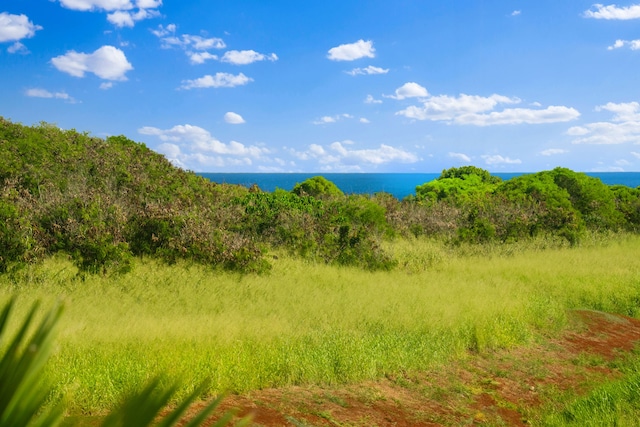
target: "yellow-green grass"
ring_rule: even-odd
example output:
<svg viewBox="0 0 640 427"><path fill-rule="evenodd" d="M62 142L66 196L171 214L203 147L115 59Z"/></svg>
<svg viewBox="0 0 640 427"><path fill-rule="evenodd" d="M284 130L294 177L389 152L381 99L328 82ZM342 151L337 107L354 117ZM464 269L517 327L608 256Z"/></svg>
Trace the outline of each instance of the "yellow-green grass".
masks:
<svg viewBox="0 0 640 427"><path fill-rule="evenodd" d="M635 315L640 306L640 237L618 236L602 242L596 239L574 248L552 246L541 251L542 244L496 246L492 248L451 248L430 240L397 241L388 246L401 265L393 272L365 272L359 269L332 267L277 254L271 274L262 276L227 274L203 266L182 264L168 266L148 260L139 260L130 274L110 277L94 276L79 277L70 263L58 257L12 276L0 277L0 300L17 293L22 308L39 298L48 306L61 297L66 300L66 309L60 327L57 350L45 372L59 391L67 396L70 413L99 413L113 406L123 393L140 387L157 374L164 373L168 382L179 378L184 386L177 398L185 395L205 378L211 378L210 392L240 391L296 384L325 383L336 384L375 378L394 372L420 370L464 356L469 352L528 343L540 333L552 334L566 326L566 309L585 308Z"/></svg>

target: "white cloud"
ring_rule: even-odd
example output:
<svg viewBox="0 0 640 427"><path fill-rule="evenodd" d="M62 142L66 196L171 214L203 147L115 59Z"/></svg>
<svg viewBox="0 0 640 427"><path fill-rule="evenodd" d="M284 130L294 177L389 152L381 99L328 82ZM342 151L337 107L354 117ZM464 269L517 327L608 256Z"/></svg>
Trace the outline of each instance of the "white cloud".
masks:
<svg viewBox="0 0 640 427"><path fill-rule="evenodd" d="M210 53L208 52L187 52L187 54L189 58L191 63L196 64L203 64L205 61L210 60L217 60L218 56Z"/></svg>
<svg viewBox="0 0 640 427"><path fill-rule="evenodd" d="M61 99L66 101L70 103L76 103L76 100L65 92L51 92L45 89L39 88L33 88L26 90L25 95L29 97L44 98L50 98Z"/></svg>
<svg viewBox="0 0 640 427"><path fill-rule="evenodd" d="M466 124L480 126L505 125L526 124L539 124L565 122L577 119L581 114L573 108L562 106L550 106L544 109L534 109L518 108L506 109L502 111L483 114L473 113L456 117L455 122L461 124Z"/></svg>
<svg viewBox="0 0 640 427"><path fill-rule="evenodd" d="M244 118L240 115L234 112L228 112L224 114L224 121L230 124L241 124L245 123L245 122Z"/></svg>
<svg viewBox="0 0 640 427"><path fill-rule="evenodd" d="M26 54L30 53L30 52L25 45L20 42L16 42L13 44L8 48L7 47L7 52L12 54L17 53Z"/></svg>
<svg viewBox="0 0 640 427"><path fill-rule="evenodd" d="M511 14L511 16L517 16L521 15L521 10L514 10Z"/></svg>
<svg viewBox="0 0 640 427"><path fill-rule="evenodd" d="M500 111L491 111L500 105L518 104L522 101L517 98L512 98L496 94L487 97L462 94L456 97L446 95L432 96L426 98L421 106L410 106L396 113L415 120L443 121L456 124L482 126L516 124L533 124L552 123L569 121L577 118L580 114L577 110L563 106L552 106L542 109L516 108L506 108ZM395 99L403 99L402 94L396 91Z"/></svg>
<svg viewBox="0 0 640 427"><path fill-rule="evenodd" d="M352 115L345 113L333 116L324 116L318 119L313 121L312 124L319 125L333 123L345 119L352 119L353 117Z"/></svg>
<svg viewBox="0 0 640 427"><path fill-rule="evenodd" d="M635 157L640 160L640 153L638 152L631 152L631 154Z"/></svg>
<svg viewBox="0 0 640 427"><path fill-rule="evenodd" d="M254 80L241 73L237 75L219 72L214 75L206 75L200 78L192 80L183 80L180 88L187 90L197 88L212 88L228 87L228 88L245 85Z"/></svg>
<svg viewBox="0 0 640 427"><path fill-rule="evenodd" d="M569 151L564 149L560 149L550 148L552 149L547 149L540 152L541 155L546 156L550 156L568 153Z"/></svg>
<svg viewBox="0 0 640 427"><path fill-rule="evenodd" d="M372 122L366 118L363 117L359 119L359 122L364 124L368 124Z"/></svg>
<svg viewBox="0 0 640 427"><path fill-rule="evenodd" d="M312 122L312 123L317 125L321 124L325 124L332 123L336 122L336 118L328 116L324 116L319 119Z"/></svg>
<svg viewBox="0 0 640 427"><path fill-rule="evenodd" d="M100 84L99 88L102 90L106 90L111 89L114 85L114 83L112 82L104 82Z"/></svg>
<svg viewBox="0 0 640 427"><path fill-rule="evenodd" d="M371 95L370 94L365 98L364 103L369 104L381 104L384 102L381 100L376 99Z"/></svg>
<svg viewBox="0 0 640 427"><path fill-rule="evenodd" d="M248 146L236 141L232 141L226 144L213 137L210 132L200 127L187 124L185 125L177 125L170 129L163 129L147 126L137 129L140 134L158 137L163 143L157 148L173 163L182 167L193 164L198 166L198 168L251 165L253 159L258 159L270 152L268 149L254 145Z"/></svg>
<svg viewBox="0 0 640 427"><path fill-rule="evenodd" d="M34 36L37 31L42 29L44 27L33 24L25 14L17 15L10 14L6 12L2 12L0 15L0 42L16 42L25 38L30 38Z"/></svg>
<svg viewBox="0 0 640 427"><path fill-rule="evenodd" d="M355 68L349 71L346 71L346 73L353 76L360 75L366 75L385 74L389 72L389 69L385 69L378 67L373 66L369 66L365 68Z"/></svg>
<svg viewBox="0 0 640 427"><path fill-rule="evenodd" d="M619 7L614 4L610 5L594 4L591 9L584 12L584 17L590 18L612 20L627 20L640 18L640 5L633 5L626 7Z"/></svg>
<svg viewBox="0 0 640 427"><path fill-rule="evenodd" d="M162 6L162 0L137 0L136 3L137 7L145 9L153 9Z"/></svg>
<svg viewBox="0 0 640 427"><path fill-rule="evenodd" d="M640 50L640 39L627 41L628 40L622 40L618 39L613 45L608 47L607 49L610 50L618 49L627 46L632 50Z"/></svg>
<svg viewBox="0 0 640 427"><path fill-rule="evenodd" d="M214 37L210 38L206 38L199 36L186 34L182 36L182 43L184 46L188 46L198 50L215 49L221 49L226 47L226 45L222 39Z"/></svg>
<svg viewBox="0 0 640 427"><path fill-rule="evenodd" d="M184 34L179 37L174 35L166 37L159 36L162 42L161 47L166 49L174 47L178 47L188 51L192 49L197 50L204 51L208 49L222 49L226 47L225 43L222 39L214 37L206 38L195 35ZM160 30L154 31L154 35L162 34L162 31L168 31L160 26L159 25Z"/></svg>
<svg viewBox="0 0 640 427"><path fill-rule="evenodd" d="M371 58L375 58L375 49L371 40L367 41L361 39L356 42L349 44L344 44L331 48L328 52L328 59L336 61L351 61L366 57Z"/></svg>
<svg viewBox="0 0 640 427"><path fill-rule="evenodd" d="M104 46L89 54L69 51L65 54L51 59L51 62L58 70L76 77L83 77L86 72L92 73L101 78L107 80L117 80L122 81L127 80L125 75L127 71L133 70L133 66L129 63L123 51L111 46Z"/></svg>
<svg viewBox="0 0 640 427"><path fill-rule="evenodd" d="M60 0L60 4L64 7L73 10L84 11L103 10L107 11L122 10L128 10L134 7L130 0Z"/></svg>
<svg viewBox="0 0 640 427"><path fill-rule="evenodd" d="M395 90L395 95L390 95L386 96L386 97L398 100L402 100L408 98L420 97L421 98L427 97L429 94L427 89L418 84L414 82L407 82L402 86Z"/></svg>
<svg viewBox="0 0 640 427"><path fill-rule="evenodd" d="M190 34L176 35L177 26L173 23L166 26L161 25L155 30L151 30L152 34L159 38L161 42L161 48L165 49L178 48L183 50L192 64L201 64L208 60L215 60L219 59L217 55L212 54L207 50L212 49L222 49L226 47L225 43L221 38L213 37L204 37Z"/></svg>
<svg viewBox="0 0 640 427"><path fill-rule="evenodd" d="M236 50L226 51L221 59L221 63L222 62L230 63L236 65L245 65L250 64L254 62L267 60L272 61L278 60L277 54L273 53L269 55L265 55L257 52L253 50L246 50L238 51Z"/></svg>
<svg viewBox="0 0 640 427"><path fill-rule="evenodd" d="M170 34L174 34L176 32L177 26L174 24L168 24L166 27L160 24L157 30L151 30L152 34L153 34L159 38L161 38Z"/></svg>
<svg viewBox="0 0 640 427"><path fill-rule="evenodd" d="M60 0L60 4L64 7L69 9L88 12L93 11L101 11L110 12L107 16L108 21L118 27L134 27L135 23L139 21L160 16L160 13L156 9L162 6L162 0L138 0L134 1L126 0Z"/></svg>
<svg viewBox="0 0 640 427"><path fill-rule="evenodd" d="M124 11L119 10L114 12L107 15L107 20L118 27L128 27L133 28L136 22L147 19L160 16L160 13L156 10L140 9L136 12Z"/></svg>
<svg viewBox="0 0 640 427"><path fill-rule="evenodd" d="M441 120L452 121L461 116L489 111L493 109L499 104L511 104L520 102L515 98L510 98L496 94L486 97L462 94L457 97L452 97L447 95L431 96L424 102L422 106L411 106L406 109L396 113L411 118L419 120Z"/></svg>
<svg viewBox="0 0 640 427"><path fill-rule="evenodd" d="M640 105L637 101L628 103L609 103L597 107L595 111L608 111L614 114L610 122L597 122L591 123L581 126L574 126L567 130L568 135L578 137L573 140L573 144L619 144L631 142L632 143L640 144Z"/></svg>
<svg viewBox="0 0 640 427"><path fill-rule="evenodd" d="M481 158L484 159L486 164L489 165L512 164L520 164L523 162L519 159L512 159L508 157L504 157L500 155L482 155Z"/></svg>
<svg viewBox="0 0 640 427"><path fill-rule="evenodd" d="M462 153L450 152L449 151L448 156L457 160L465 163L469 163L471 162L471 158L465 154Z"/></svg>
<svg viewBox="0 0 640 427"><path fill-rule="evenodd" d="M377 165L391 162L410 163L416 163L419 159L415 154L393 147L389 145L381 144L379 148L373 149L350 150L343 145L346 142L335 142L330 145L331 149L339 154L342 162L349 160Z"/></svg>
<svg viewBox="0 0 640 427"><path fill-rule="evenodd" d="M354 141L346 140L339 142L334 142L327 147L316 144L309 145L307 150L303 151L290 150L293 155L299 159L305 161L315 160L321 165L323 165L323 170L360 170L362 164L373 165L375 166L390 163L417 163L420 159L415 154L386 144L381 144L378 148L362 149L351 149L349 146L355 145Z"/></svg>

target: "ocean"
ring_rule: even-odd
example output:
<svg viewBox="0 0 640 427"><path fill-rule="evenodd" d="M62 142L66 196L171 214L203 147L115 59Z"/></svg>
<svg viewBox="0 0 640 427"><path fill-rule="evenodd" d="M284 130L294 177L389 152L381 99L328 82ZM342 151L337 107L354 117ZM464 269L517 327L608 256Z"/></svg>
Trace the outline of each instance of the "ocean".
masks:
<svg viewBox="0 0 640 427"><path fill-rule="evenodd" d="M295 185L311 177L321 175L335 184L344 192L348 194L373 194L379 192L386 192L400 199L415 193L416 186L436 179L441 173L199 173L197 174L217 183L239 184L249 187L256 184L261 190L271 192L278 188L290 191ZM636 188L640 185L640 172L595 172L586 174L598 178L608 185L623 185ZM525 174L523 173L492 173L492 175L498 176L505 180Z"/></svg>

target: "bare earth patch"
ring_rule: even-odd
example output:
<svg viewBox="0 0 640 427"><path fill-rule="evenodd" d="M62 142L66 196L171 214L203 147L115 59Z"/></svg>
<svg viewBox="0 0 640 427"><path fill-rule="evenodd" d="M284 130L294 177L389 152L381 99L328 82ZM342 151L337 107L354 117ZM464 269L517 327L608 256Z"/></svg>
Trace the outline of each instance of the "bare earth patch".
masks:
<svg viewBox="0 0 640 427"><path fill-rule="evenodd" d="M310 386L260 390L243 395L228 396L223 403L223 410L237 407L240 415L252 414L254 425L263 426L411 426L492 425L525 426L532 417L536 407L552 401L554 394L571 391L581 395L599 383L617 377L618 372L606 363L633 349L640 338L640 321L632 318L591 311L575 311L570 314L575 326L559 338L526 347L476 354L429 372L404 374L375 381L336 387L330 386Z"/></svg>

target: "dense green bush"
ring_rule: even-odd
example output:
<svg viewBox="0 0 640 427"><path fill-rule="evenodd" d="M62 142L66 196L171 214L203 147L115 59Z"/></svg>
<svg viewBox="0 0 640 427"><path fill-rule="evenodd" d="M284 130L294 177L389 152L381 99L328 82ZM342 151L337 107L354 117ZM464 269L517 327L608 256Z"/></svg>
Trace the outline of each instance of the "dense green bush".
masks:
<svg viewBox="0 0 640 427"><path fill-rule="evenodd" d="M420 185L416 187L416 196L418 200L425 201L439 201L446 200L457 203L462 204L468 203L474 200L482 198L494 191L501 179L490 175L488 171L472 166L465 166L458 168L453 168L445 170L441 173L440 177L433 181Z"/></svg>
<svg viewBox="0 0 640 427"><path fill-rule="evenodd" d="M329 197L342 196L344 193L332 182L321 176L315 176L295 185L292 190L293 193L300 196L306 195L316 197Z"/></svg>
<svg viewBox="0 0 640 427"><path fill-rule="evenodd" d="M344 195L336 185L319 175L297 184L291 192L278 189L270 193L235 185L215 184L191 172L174 167L165 157L123 136L112 136L105 140L44 123L29 128L0 118L0 272L60 252L67 254L83 273L127 272L135 256L152 256L170 263L187 260L241 272L266 272L270 266L265 255L272 247L315 260L372 269L391 268L395 262L380 248L382 239L398 236L429 236L457 243L505 242L548 234L563 237L575 245L586 231L640 230L640 190L621 186L607 187L600 180L563 168L520 176L503 182L484 170L473 166L445 169L436 180L416 186L416 195L401 201L383 192L374 196Z"/></svg>
<svg viewBox="0 0 640 427"><path fill-rule="evenodd" d="M28 260L33 244L33 240L31 226L24 216L19 212L16 206L5 200L0 199L0 273L5 272L12 266L18 266L22 265Z"/></svg>

